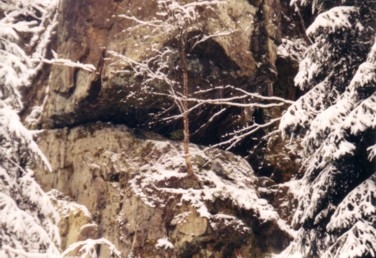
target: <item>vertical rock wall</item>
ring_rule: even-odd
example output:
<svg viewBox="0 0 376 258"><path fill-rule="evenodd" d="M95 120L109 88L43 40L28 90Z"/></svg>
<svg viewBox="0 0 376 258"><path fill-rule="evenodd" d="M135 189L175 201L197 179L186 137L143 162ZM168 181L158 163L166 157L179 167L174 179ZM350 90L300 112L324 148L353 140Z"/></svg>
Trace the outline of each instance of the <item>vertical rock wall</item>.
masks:
<svg viewBox="0 0 376 258"><path fill-rule="evenodd" d="M135 15L139 20L149 20L155 16L156 6L154 1L66 0L59 3L60 15L56 38L56 50L58 57L96 66L96 71L88 71L78 68L52 65L49 81L49 91L45 102L40 126L48 130L39 136L39 144L48 157L54 169L52 174L39 171L35 174L45 190L57 189L88 208L97 227L84 216L90 230L81 234L91 237L108 237L123 253L124 257L132 254L144 257L228 257L241 255L245 257L267 257L272 253L278 253L289 243L291 236L275 210L261 196L272 200L275 192L267 190L261 181L255 177L251 168L229 154L202 151L198 146L194 148L201 155L194 155L194 163L200 176L198 181L184 180L183 163L169 163L173 158L181 155L179 144L152 136L152 141L145 132L96 122L122 123L132 127L145 126L149 114L170 107L171 100L145 95L142 100L132 98L133 92L138 90L135 75L117 72L123 68L107 53L111 50L132 57L136 62L152 56L151 44L156 50L165 46L174 47L175 42L163 31L155 31L147 27L137 27L131 33L125 30L136 24L130 20L117 16L123 14ZM221 31L233 31L225 37L214 37L192 50L188 59L192 87L199 84L209 88L208 80L216 85L231 85L264 95L280 94L285 86L274 83L286 75L288 83L293 72L287 67L278 67L278 46L283 42L285 1L271 0L229 0L225 5L203 10L199 24L208 35ZM217 118L218 122L194 139L198 142L212 143L229 130L229 125L233 123L232 116L240 112L232 110ZM63 237L63 246L82 236L72 235L69 229ZM207 121L211 113L201 117L194 114L192 127L198 127L193 123L201 119ZM243 189L246 197L234 195L230 189ZM156 175L161 177L153 181L147 179ZM200 202L196 204L192 197L197 197ZM208 189L214 195L208 195L204 189ZM207 210L200 209L202 203ZM210 179L205 174L214 175ZM193 36L199 32L191 31Z"/></svg>
<svg viewBox="0 0 376 258"><path fill-rule="evenodd" d="M146 1L99 1L85 0L80 2L67 0L60 3L61 14L57 31L57 53L60 57L96 66L96 72L89 72L81 69L61 66L53 66L49 82L50 90L43 118L44 125L48 127L70 126L91 121L120 121L132 126L143 123L151 111L155 112L164 108L161 103L171 101L164 99L157 101L155 96L146 96L143 101L130 99L135 82L133 77L117 73L117 69L125 69L114 64L115 60L108 54L109 50L127 55L136 61L140 61L152 55L151 45L156 49L171 44L171 36L162 31L155 31L150 27L137 27L130 33L124 30L136 25L133 21L117 16L122 14L133 15L141 20L149 20L155 17L157 9L154 2ZM249 90L269 95L273 93L273 83L277 76L275 64L277 56L277 46L281 40L280 18L281 14L279 0L258 1L232 0L216 7L204 9L198 23L204 33L211 35L221 32L233 32L224 37L214 37L193 50L189 59L191 70L192 86L210 87L204 79L208 78L213 86L230 84ZM219 125L225 127L229 125Z"/></svg>

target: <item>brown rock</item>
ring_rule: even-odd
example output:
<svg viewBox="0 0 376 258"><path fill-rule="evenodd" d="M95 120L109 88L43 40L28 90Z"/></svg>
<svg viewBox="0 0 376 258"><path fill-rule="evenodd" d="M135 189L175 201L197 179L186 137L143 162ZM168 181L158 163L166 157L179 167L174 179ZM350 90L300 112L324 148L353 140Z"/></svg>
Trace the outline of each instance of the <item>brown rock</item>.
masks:
<svg viewBox="0 0 376 258"><path fill-rule="evenodd" d="M143 20L150 20L155 16L156 6L149 1L116 1L104 0L98 1L88 0L78 1L69 0L62 2L60 8L62 13L58 27L57 52L61 57L96 66L97 71L92 73L76 68L53 66L50 78L50 91L43 115L43 124L50 128L75 125L89 121L108 121L123 122L131 126L146 126L150 113L155 113L172 104L171 99L142 94L132 98L132 92L140 92L139 84L133 74L119 73L116 70L125 68L117 63L108 53L109 50L123 54L137 61L141 61L152 55L151 45L157 50L165 46L174 47L173 35L145 26L136 28L130 32L125 29L135 25L133 21L118 17L119 14L127 13ZM200 15L198 25L205 34L212 35L221 32L233 32L226 36L212 38L194 48L188 58L192 92L197 85L203 88L213 85L225 85L230 84L247 90L270 94L273 92L271 86L276 77L276 70L275 66L277 46L280 40L279 24L280 8L277 0L257 1L234 0L213 8L205 8ZM230 129L228 125L234 123L232 116L228 113L217 119L215 129L207 128L194 136L197 142L209 142L218 141L220 136ZM203 122L213 115L213 109L208 109L204 112L192 113L192 120L199 113ZM165 133L172 128L160 123ZM200 126L192 121L193 131ZM224 92L217 92L213 96L221 96ZM192 36L197 35L198 31L192 30ZM166 91L161 85L154 85Z"/></svg>
<svg viewBox="0 0 376 258"><path fill-rule="evenodd" d="M257 180L251 168L244 160L229 153L215 149L205 150L198 146L191 145L192 158L196 179L187 178L183 168L184 164L181 142L167 141L159 136L142 131L143 138L136 138L133 131L124 126L97 123L70 129L62 129L43 131L38 137L39 145L49 159L54 170L52 173L36 170L36 178L46 190L55 188L70 196L81 205L85 205L93 216L94 222L98 224L97 229L89 218L82 223L69 215L63 216L61 230L66 242L82 239L98 233L98 237L105 237L115 244L125 258L130 255L145 257L209 257L229 257L241 252L246 257L264 257L273 252L279 252L290 239L289 234L280 226L284 223L273 209L265 200L259 199L257 189ZM269 242L270 234L277 235L282 242ZM187 181L197 180L196 184ZM74 226L77 222L82 226ZM78 230L72 232L72 227ZM220 167L221 172L216 171Z"/></svg>
<svg viewBox="0 0 376 258"><path fill-rule="evenodd" d="M52 202L56 208L59 214L60 218L58 225L60 233L61 239L61 246L62 250L66 249L70 245L74 243L88 239L96 239L98 236L98 225L93 221L92 216L85 206L78 204L62 193L56 190L52 190L48 193L50 197Z"/></svg>

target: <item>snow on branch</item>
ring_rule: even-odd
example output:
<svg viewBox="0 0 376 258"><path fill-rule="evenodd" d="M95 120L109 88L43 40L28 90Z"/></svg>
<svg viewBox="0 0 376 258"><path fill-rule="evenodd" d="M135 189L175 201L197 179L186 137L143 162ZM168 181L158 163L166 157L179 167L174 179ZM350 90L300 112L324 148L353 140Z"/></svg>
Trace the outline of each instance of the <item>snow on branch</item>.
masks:
<svg viewBox="0 0 376 258"><path fill-rule="evenodd" d="M351 227L356 221L363 220L368 220L368 219L376 216L376 208L372 202L375 197L376 185L376 174L374 174L350 192L337 208L330 220L329 224L327 226L328 231L334 231L342 229L347 229Z"/></svg>
<svg viewBox="0 0 376 258"><path fill-rule="evenodd" d="M71 60L70 59L58 58L50 59L41 58L37 59L33 59L32 61L37 63L41 61L45 63L51 64L54 65L59 65L69 67L77 68L82 69L89 72L96 72L96 68L94 65L90 64L84 64L78 61L74 62Z"/></svg>
<svg viewBox="0 0 376 258"><path fill-rule="evenodd" d="M185 4L181 4L174 0L158 0L157 2L160 9L167 11L159 13L163 17L168 17L173 19L177 21L177 26L184 26L184 24L193 22L198 19L197 14L196 7L209 7L227 3L224 1L219 0L207 1L197 1L190 3Z"/></svg>
<svg viewBox="0 0 376 258"><path fill-rule="evenodd" d="M236 30L224 31L216 33L209 35L204 35L192 45L191 50L192 50L198 45L204 42L209 40L209 39L221 37L228 36L241 30L238 29Z"/></svg>
<svg viewBox="0 0 376 258"><path fill-rule="evenodd" d="M339 128L350 129L352 134L356 135L370 128L376 128L375 119L373 119L376 112L376 94L374 91L376 90L376 65L369 62L364 62L359 67L352 79L348 87L348 90L339 96L338 102L324 110L311 120L310 127L310 131L306 134L304 142L309 145L319 146L325 139L334 137L338 140L339 138L343 139L343 136L339 136ZM340 147L332 144L326 144L333 147L328 150L327 153L333 152L339 154ZM327 137L333 132L335 136ZM367 95L366 92L373 92ZM338 148L338 152L334 150ZM344 146L342 143L340 146ZM343 152L344 154L348 152Z"/></svg>
<svg viewBox="0 0 376 258"><path fill-rule="evenodd" d="M25 171L23 176L18 176L20 168L8 159L7 161L0 164L0 184L2 188L0 196L0 224L5 226L5 230L0 231L0 236L3 246L13 247L9 248L0 249L0 256L5 257L12 257L19 252L23 253L26 252L30 255L33 253L45 253L58 256L59 252L58 249L60 242L57 226L57 216L47 196L31 176Z"/></svg>
<svg viewBox="0 0 376 258"><path fill-rule="evenodd" d="M356 90L352 90L352 83L351 83L348 90L340 97L337 103L331 106L324 110L315 117L310 124L310 128L309 132L305 135L304 143L310 145L318 146L327 138L329 134L334 132L335 130L337 135L339 129L343 124L345 120L349 120L349 117L352 111L359 105L358 96ZM359 119L363 119L362 116L358 116Z"/></svg>
<svg viewBox="0 0 376 258"><path fill-rule="evenodd" d="M50 41L52 32L56 26L56 10L54 1L29 1L22 4L16 1L13 3L4 4L0 6L0 10L5 14L0 20L0 43L1 47L0 54L1 63L0 68L0 77L5 82L0 90L0 98L13 107L18 110L22 110L22 104L21 97L18 91L20 87L29 86L32 79L39 72L42 67L41 62L35 63L30 60L34 55L45 56L45 52ZM20 18L21 17L29 17L30 21ZM28 35L31 37L24 37Z"/></svg>
<svg viewBox="0 0 376 258"><path fill-rule="evenodd" d="M161 24L163 24L163 21L161 20L156 20L144 21L139 19L134 16L130 16L125 14L119 14L121 15L116 15L118 16L116 17L123 18L134 21L138 24L141 25L149 26L154 27L161 27Z"/></svg>
<svg viewBox="0 0 376 258"><path fill-rule="evenodd" d="M347 231L334 242L326 251L323 255L325 257L343 257L347 258L364 257L376 257L376 230L371 222L367 222L362 220L359 220Z"/></svg>
<svg viewBox="0 0 376 258"><path fill-rule="evenodd" d="M28 152L30 158L35 160L39 160L49 171L52 171L51 165L45 156L41 151L33 139L31 132L24 127L20 120L19 116L14 110L9 107L5 106L6 107L0 108L0 128L3 128L0 134L5 139L9 140L12 146L14 143L14 149L19 143L26 147L25 151Z"/></svg>
<svg viewBox="0 0 376 258"><path fill-rule="evenodd" d="M165 48L161 51L154 50L155 55L142 61L138 62L127 56L118 53L113 51L108 51L107 53L117 58L121 61L123 65L128 66L135 74L135 76L140 76L144 78L142 85L144 86L143 90L152 90L149 86L154 81L160 81L164 82L168 85L174 86L179 83L169 78L168 73L166 73L165 69L169 68L169 55L175 52L169 48ZM128 70L117 70L116 73L128 73ZM156 65L158 67L155 69L152 67Z"/></svg>
<svg viewBox="0 0 376 258"><path fill-rule="evenodd" d="M185 4L181 4L175 0L157 0L158 9L157 16L161 19L154 19L146 21L140 19L134 16L123 14L117 16L117 17L126 19L131 20L142 26L148 26L160 28L170 31L177 29L177 28L185 26L197 20L197 7L204 7L208 8L222 4L226 4L226 1L217 0L209 1L197 1L190 3ZM130 31L135 28L129 27Z"/></svg>
<svg viewBox="0 0 376 258"><path fill-rule="evenodd" d="M287 109L281 120L280 126L283 136L299 137L305 151L302 170L304 174L301 180L301 194L297 197L298 206L293 219L293 224L300 229L297 237L290 246L289 250L306 256L329 257L374 257L376 253L376 233L374 221L375 213L374 201L376 188L375 184L374 161L376 155L374 134L376 126L376 58L375 31L370 24L369 18L359 14L360 1L352 6L334 7L319 15L307 30L307 34L312 37L314 43L308 49L303 60L299 66L299 71L295 79L295 85L309 91ZM325 7L322 1L296 0L292 2L301 6L317 4L315 11ZM361 8L366 8L372 1L365 1Z"/></svg>
<svg viewBox="0 0 376 258"><path fill-rule="evenodd" d="M0 250L0 255L2 255L4 257L23 257L42 258L51 258L51 255L54 255L55 257L59 257L58 253L49 251L49 253L41 253L37 251L35 252L26 251L19 249L13 248L12 246L5 244L2 246L2 250Z"/></svg>
<svg viewBox="0 0 376 258"><path fill-rule="evenodd" d="M279 127L284 137L288 137L286 136L292 134L302 129L306 131L310 126L311 121L323 110L327 109L327 105L325 99L329 98L332 99L337 99L340 95L335 91L328 93L330 85L326 80L316 86L293 104L288 108L286 112L282 117Z"/></svg>
<svg viewBox="0 0 376 258"><path fill-rule="evenodd" d="M211 91L227 89L233 90L234 96L226 98L218 98L214 99L204 98L186 98L177 94L154 92L150 94L158 96L162 96L170 98L178 102L185 100L192 104L185 112L190 113L200 108L204 105L218 106L221 108L216 112L194 132L197 133L211 122L218 116L231 107L235 107L243 109L253 109L258 108L265 109L281 107L292 104L292 101L273 96L263 96L256 93L251 93L231 85L226 86L218 86L205 90L197 91L193 94L198 95L211 92ZM275 118L262 124L250 121L247 121L251 124L222 136L228 139L212 146L215 147L227 146L226 149L230 150L247 137L258 132L272 127L278 124L280 117ZM181 114L169 116L164 118L159 118L159 121L167 121L182 118L184 112L179 113Z"/></svg>
<svg viewBox="0 0 376 258"><path fill-rule="evenodd" d="M353 29L354 23L348 20L353 19L358 14L359 10L358 8L351 6L342 6L340 7L335 7L319 15L315 20L308 28L306 32L309 36L313 37L323 33L323 31L327 33L332 33L338 31L338 29ZM359 23L356 23L355 26L363 26Z"/></svg>
<svg viewBox="0 0 376 258"><path fill-rule="evenodd" d="M82 241L77 242L72 244L62 253L62 257L72 257L72 253L78 253L75 256L79 255L79 257L84 257L97 258L97 248L99 245L103 245L107 246L110 250L111 254L111 257L117 258L121 258L121 252L117 250L113 243L112 243L108 240L104 238L99 238L101 239L89 239Z"/></svg>
<svg viewBox="0 0 376 258"><path fill-rule="evenodd" d="M51 35L56 25L56 1L5 1L1 1L0 6L1 17L0 22L0 78L1 82L0 93L0 137L1 141L0 152L0 207L0 223L3 227L0 231L1 244L0 257L59 257L59 251L60 239L57 226L57 214L48 197L32 176L32 171L28 169L34 165L36 161L40 161L47 169L52 170L48 161L34 141L32 133L24 127L18 114L23 109L23 100L20 91L22 87L32 86L32 80L42 67L39 63L32 62L31 57L35 55L42 56L50 41Z"/></svg>
<svg viewBox="0 0 376 258"><path fill-rule="evenodd" d="M307 49L307 47L306 42L302 39L291 40L289 39L282 39L282 43L278 46L277 53L278 56L285 59L290 59L299 62L303 59L304 54Z"/></svg>
<svg viewBox="0 0 376 258"><path fill-rule="evenodd" d="M236 145L248 136L249 136L263 129L265 129L269 128L273 125L280 121L280 117L273 119L268 122L266 122L263 124L254 123L241 129L227 134L226 137L230 138L230 139L219 143L212 146L210 147L214 147L227 146L225 150L229 150L236 146Z"/></svg>
<svg viewBox="0 0 376 258"><path fill-rule="evenodd" d="M294 101L289 100L275 96L265 96L258 94L260 93L255 93L249 92L243 89L236 87L232 85L228 85L224 86L216 86L208 89L197 91L195 93L196 95L211 92L209 91L225 90L229 89L239 93L239 94L245 98L247 97L250 98L254 98L261 101L265 100L266 101L273 101L282 102L289 105L294 103Z"/></svg>
<svg viewBox="0 0 376 258"><path fill-rule="evenodd" d="M198 104L197 108L204 104L222 106L232 107L247 108L263 108L263 109L279 107L291 104L289 100L285 100L278 102L264 104L259 102L254 102L247 99L252 96L257 99L261 98L268 101L272 101L275 99L272 97L268 98L268 97L250 93L246 95L241 95L232 97L224 98L207 99L197 98L185 98L178 95L180 94L170 95L172 94L160 93L157 92L152 94L156 95L170 97L176 101L180 101L185 100L189 102ZM194 108L189 111L192 111L196 108ZM244 101L240 102L237 101Z"/></svg>
<svg viewBox="0 0 376 258"><path fill-rule="evenodd" d="M372 161L376 158L376 144L374 145L373 145L367 148L367 152L370 154L368 154L368 158L371 162Z"/></svg>
<svg viewBox="0 0 376 258"><path fill-rule="evenodd" d="M341 83L346 84L349 76L349 71L356 69L359 64L364 61L360 57L371 42L369 37L373 30L362 21L357 7L345 6L333 8L319 15L307 30L307 34L313 39L313 44L309 47L303 60L299 65L299 71L294 80L295 85L303 89L310 89L327 77L332 78L336 77L336 81L341 81ZM338 34L339 30L342 33Z"/></svg>
<svg viewBox="0 0 376 258"><path fill-rule="evenodd" d="M319 220L314 216L318 215L320 209L325 201L325 197L330 189L329 187L334 185L335 175L339 172L333 165L329 164L328 166L324 168L318 176L313 173L317 172L313 169L307 170L305 177L307 180L302 181L302 190L297 197L299 201L298 206L295 213L293 217L293 225L301 225L306 221L310 219L314 219Z"/></svg>
<svg viewBox="0 0 376 258"><path fill-rule="evenodd" d="M344 122L344 127L350 129L352 134L358 134L370 128L375 129L376 127L376 121L375 117L376 111L376 91L372 96L366 99L349 114Z"/></svg>

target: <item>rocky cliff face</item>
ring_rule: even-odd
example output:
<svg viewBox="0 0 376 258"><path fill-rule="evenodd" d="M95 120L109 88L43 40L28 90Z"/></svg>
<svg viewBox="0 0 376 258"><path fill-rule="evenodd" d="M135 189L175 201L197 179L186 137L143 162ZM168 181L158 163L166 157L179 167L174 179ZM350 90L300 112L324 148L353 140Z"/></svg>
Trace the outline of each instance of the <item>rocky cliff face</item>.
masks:
<svg viewBox="0 0 376 258"><path fill-rule="evenodd" d="M171 98L147 94L140 90L140 79L132 73L118 72L132 68L120 64L109 52L124 54L136 61L140 62L153 55L155 51L164 47L176 48L175 36L162 31L156 31L147 26L139 27L134 21L120 17L125 14L134 16L145 21L155 18L157 10L156 4L139 1L73 1L67 0L60 3L56 38L54 44L58 57L93 65L97 70L91 71L53 64L49 77L48 97L44 100L45 90L39 87L28 94L27 98L31 105L35 105L36 99L45 107L38 124L28 123L33 128L44 128L69 127L89 122L100 121L125 124L131 127L146 128L151 129L166 136L173 135L181 129L181 122L177 120L165 120L149 114L163 113L162 118L180 113ZM289 8L289 1L270 0L264 1L241 1L232 1L199 11L201 18L197 21L198 31L193 30L189 33L190 37L223 33L227 36L212 37L193 48L188 57L189 74L191 91L195 93L197 85L202 89L231 84L236 87L265 95L273 94L288 99L295 99L299 94L293 84L293 77L297 70L302 44L294 44L296 38L304 34L299 17ZM283 109L265 111L257 109L226 108L225 112L218 113L218 107L206 106L191 113L191 141L201 144L214 144L226 139L226 135L240 127L249 125L249 121L264 122L280 115ZM258 145L258 149L248 159L254 167L262 167L260 174L268 176L272 174L290 173L290 169L284 169L284 165L277 164L274 154L264 163L257 162L258 157L267 155L264 150L266 143L260 144L249 136L243 143L233 149L236 153L246 156L254 145ZM222 89L200 97L213 98L233 94ZM165 94L169 89L158 84L153 86ZM40 78L39 84L46 86L45 75ZM23 115L30 114L30 107L27 106ZM209 121L210 125L203 125L201 121ZM291 49L297 55L289 55ZM287 166L294 168L294 163ZM277 149L273 153L281 153Z"/></svg>
<svg viewBox="0 0 376 258"><path fill-rule="evenodd" d="M45 131L38 136L38 143L51 162L54 173L36 171L37 179L45 189L57 189L88 208L98 226L93 226L88 216L79 215L82 211L75 212L77 219L70 220L66 214L63 218L61 228L67 240L98 236L105 237L113 242L126 258L130 255L144 257L230 257L236 255L247 257L264 257L272 253L278 253L286 247L291 238L288 228L275 210L266 200L259 197L265 191L265 182L255 176L251 168L246 161L228 152L191 145L191 152L197 179L188 178L186 175L181 143L167 140L156 135L140 131L134 131L124 126L98 123L71 129L60 129Z"/></svg>
<svg viewBox="0 0 376 258"><path fill-rule="evenodd" d="M38 144L49 160L53 169L52 174L37 168L35 175L44 190L49 191L62 219L59 225L63 249L75 242L89 238L107 237L122 253L122 257L268 257L283 250L292 238L285 221L291 220L289 211L295 207L295 200L287 185L278 187L270 178L257 177L246 161L227 152L191 145L196 179L187 178L180 144L144 130L151 120L150 114L172 108L168 115L177 113L170 98L139 93L140 79L133 73L118 72L131 68L117 62L110 51L126 55L136 62L145 60L164 47L176 48L175 36L151 27L137 27L133 20L121 18L123 14L133 15L140 20L151 20L157 13L156 3L148 1L66 0L60 2L56 37L53 42L57 57L92 65L95 69L54 65L38 78L38 84L50 86L35 88L26 94L27 105L22 115L31 128L45 129L38 136ZM204 89L227 84L263 95L276 95L293 100L298 93L292 89L291 81L300 57L285 55L284 49L291 46L291 42L281 39L287 34L298 35L301 30L284 26L286 12L290 12L287 1L269 0L231 0L222 5L200 10L200 18L197 23L200 30L189 30L188 37L226 33L224 37L213 37L192 49L188 57L191 92L197 84ZM232 108L215 118L212 124L193 136L194 141L200 143L216 143L226 133L243 123L245 114L240 109ZM275 181L287 181L295 168L294 162L281 163L283 143L273 144L274 151L264 158L268 164L267 172L257 172L269 176L275 171ZM209 108L192 114L191 125L193 131L200 127L199 120L206 121L217 111ZM166 124L154 119L152 130L167 135L179 128L180 123ZM283 110L279 109L268 113L254 111L248 119L262 119L278 116ZM102 246L97 249L101 257L108 257L111 252ZM33 105L41 105L42 114L30 115ZM217 91L209 97L226 96L227 92ZM153 85L163 93L169 90L162 85ZM266 167L252 156L254 166ZM264 156L264 148L256 154ZM67 205L75 201L78 205Z"/></svg>
<svg viewBox="0 0 376 258"><path fill-rule="evenodd" d="M61 14L57 30L57 53L61 57L87 64L93 64L96 68L96 72L90 72L77 68L54 66L51 71L49 95L43 115L43 124L48 127L70 126L91 121L108 121L125 123L131 126L147 126L150 119L150 113L156 113L166 108L165 104L172 105L171 99L152 96L146 94L133 96L139 89L139 83L133 74L119 73L118 70L126 70L108 52L113 51L127 56L138 62L155 55L155 51L167 46L173 48L177 47L172 35L163 30L156 30L151 26L139 26L132 20L118 17L123 14L132 15L138 19L146 21L155 18L157 10L156 4L149 1L95 1L87 0L78 2L67 0L60 4ZM190 69L190 83L193 90L197 86L205 88L230 84L244 89L269 95L273 93L273 84L277 77L276 61L277 57L277 47L281 41L281 10L279 0L250 1L240 0L201 9L197 23L198 28L190 31L189 36L225 34L227 36L215 36L198 45L189 53L188 62ZM209 129L196 137L196 141L205 143L208 134L213 135L211 141L218 141L219 137L228 129L231 119L225 118L231 116L228 112L217 119L226 121L222 123L217 122L216 130ZM204 119L210 115L202 112L191 120ZM197 123L191 123L193 131L198 127ZM225 95L225 92L214 92L213 95ZM163 127L163 132L175 129ZM167 93L167 88L160 91Z"/></svg>
<svg viewBox="0 0 376 258"><path fill-rule="evenodd" d="M341 256L373 257L376 252L374 222L375 185L374 164L376 154L374 124L376 46L374 42L376 4L372 1L234 0L221 1L165 0L148 1L114 0L51 1L37 0L0 1L0 79L0 257L26 257L43 255L61 257L236 257L334 257ZM180 119L168 119L185 111L187 101L201 107L189 112L192 141L201 145L190 144L194 174L188 176L180 141L182 132ZM247 161L228 152L204 146L217 143L228 136L241 140L233 150L247 157ZM196 98L206 99L238 100L235 104L199 102ZM157 26L165 22L161 17L174 20L176 27ZM309 92L294 102L302 93L293 87L293 76L297 85ZM244 98L231 94L248 91ZM280 135L292 137L289 145ZM149 79L156 71L162 77ZM292 104L283 117L286 106Z"/></svg>

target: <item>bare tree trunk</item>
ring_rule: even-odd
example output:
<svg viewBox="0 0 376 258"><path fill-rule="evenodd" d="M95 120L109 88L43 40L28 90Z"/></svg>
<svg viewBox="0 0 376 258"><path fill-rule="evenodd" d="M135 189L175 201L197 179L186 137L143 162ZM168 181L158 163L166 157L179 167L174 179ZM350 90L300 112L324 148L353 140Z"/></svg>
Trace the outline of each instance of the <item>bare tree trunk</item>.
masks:
<svg viewBox="0 0 376 258"><path fill-rule="evenodd" d="M184 147L184 153L188 176L194 176L189 149L190 136L189 125L188 100L185 100L189 97L188 82L188 67L186 57L186 35L184 35L184 32L181 32L180 36L179 53L181 64L183 75L183 94L182 109L183 113L184 141L183 143Z"/></svg>

